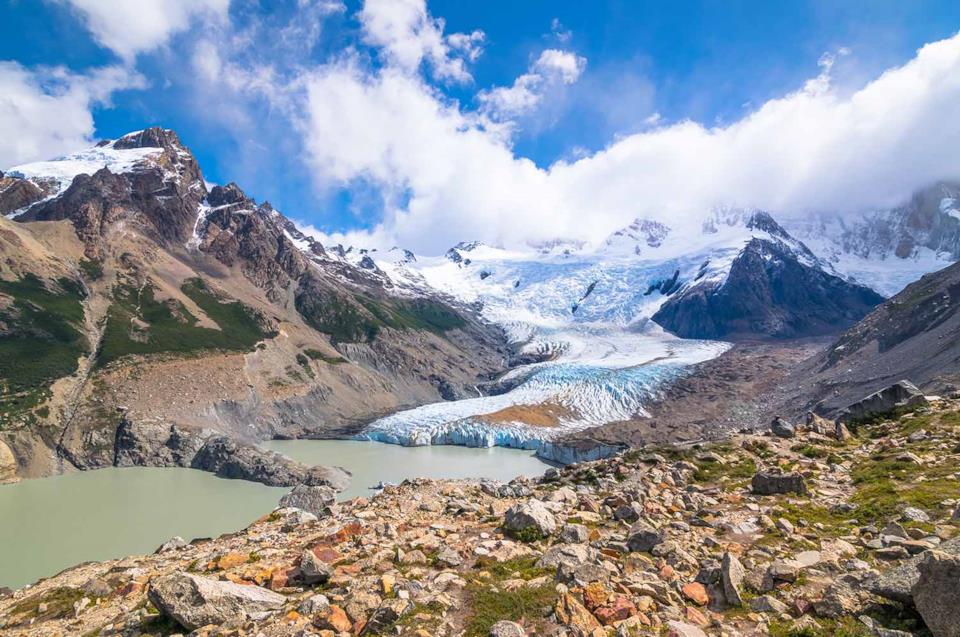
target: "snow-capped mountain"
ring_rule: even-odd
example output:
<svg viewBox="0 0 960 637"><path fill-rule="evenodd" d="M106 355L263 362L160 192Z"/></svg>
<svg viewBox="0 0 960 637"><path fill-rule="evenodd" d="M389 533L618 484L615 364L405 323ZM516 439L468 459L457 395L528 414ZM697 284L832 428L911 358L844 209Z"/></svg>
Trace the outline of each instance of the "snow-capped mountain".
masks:
<svg viewBox="0 0 960 637"><path fill-rule="evenodd" d="M461 303L479 308L483 317L503 327L520 349L524 366L511 372L500 384L509 391L448 404L429 405L375 421L363 435L373 439L407 443L504 444L537 448L554 437L577 429L645 415L644 407L665 383L696 363L717 356L729 346L723 342L700 340L734 334L750 336L798 336L823 333L829 324L848 327L883 299L873 291L845 280L761 210L720 209L696 232L676 232L663 224L641 220L614 234L596 249L560 242L524 250L508 250L477 243L460 243L440 257L417 257L416 262L377 261L377 266L401 289L433 289ZM523 422L523 418L541 423L537 428Z"/></svg>
<svg viewBox="0 0 960 637"><path fill-rule="evenodd" d="M804 221L791 221L787 227L793 235L803 240L812 250L845 276L851 277L873 288L885 296L891 296L924 274L936 271L960 259L960 184L953 182L940 182L918 191L904 204L889 209L872 211L858 215L820 214Z"/></svg>

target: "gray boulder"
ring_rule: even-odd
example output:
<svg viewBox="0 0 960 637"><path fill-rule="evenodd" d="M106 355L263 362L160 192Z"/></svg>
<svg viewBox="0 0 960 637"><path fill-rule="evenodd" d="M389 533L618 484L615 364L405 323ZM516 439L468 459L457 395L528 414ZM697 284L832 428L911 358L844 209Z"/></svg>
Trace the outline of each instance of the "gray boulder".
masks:
<svg viewBox="0 0 960 637"><path fill-rule="evenodd" d="M912 589L912 593L915 605L927 627L935 637L960 637L960 557L950 555L936 551L927 551L918 566L919 579Z"/></svg>
<svg viewBox="0 0 960 637"><path fill-rule="evenodd" d="M888 414L898 409L916 407L926 405L927 401L924 395L917 387L907 380L903 380L870 395L843 409L837 418L841 422L848 423Z"/></svg>
<svg viewBox="0 0 960 637"><path fill-rule="evenodd" d="M910 605L914 604L912 591L920 578L919 566L926 554L921 554L903 562L895 567L885 570L877 577L865 582L866 589L875 594L888 599ZM940 543L936 551L955 557L960 557L960 537Z"/></svg>
<svg viewBox="0 0 960 637"><path fill-rule="evenodd" d="M301 557L300 566L301 578L304 584L311 586L326 583L331 577L333 572L330 566L318 558L314 552L308 549L304 551Z"/></svg>
<svg viewBox="0 0 960 637"><path fill-rule="evenodd" d="M550 536L556 531L557 525L554 516L542 501L531 499L525 502L515 505L506 512L503 525L504 530L510 535L521 538L536 539Z"/></svg>
<svg viewBox="0 0 960 637"><path fill-rule="evenodd" d="M768 495L794 493L799 495L803 495L807 493L807 489L803 476L798 473L789 473L785 474L772 471L758 471L752 479L751 484L753 493L760 495Z"/></svg>
<svg viewBox="0 0 960 637"><path fill-rule="evenodd" d="M413 608L413 604L408 600L397 598L384 600L373 612L369 620L363 629L362 634L384 635L402 616L407 614Z"/></svg>
<svg viewBox="0 0 960 637"><path fill-rule="evenodd" d="M571 523L566 525L561 529L560 536L560 541L566 543L579 544L589 542L590 533L589 528L582 524Z"/></svg>
<svg viewBox="0 0 960 637"><path fill-rule="evenodd" d="M655 528L648 523L641 520L632 525L627 536L627 545L630 550L634 552L650 552L656 546L662 543L665 539L665 535L663 531Z"/></svg>
<svg viewBox="0 0 960 637"><path fill-rule="evenodd" d="M771 423L770 430L776 436L782 438L794 438L796 435L796 429L794 425L777 415Z"/></svg>
<svg viewBox="0 0 960 637"><path fill-rule="evenodd" d="M188 630L194 630L210 624L219 625L231 620L260 619L283 607L285 600L283 596L258 586L236 584L231 582L214 580L187 573L178 572L152 580L148 595L149 599L160 612L174 620Z"/></svg>
<svg viewBox="0 0 960 637"><path fill-rule="evenodd" d="M299 484L281 498L279 502L279 507L284 508L290 507L311 513L319 518L328 516L331 508L336 502L336 491L328 486L312 486L304 484Z"/></svg>
<svg viewBox="0 0 960 637"><path fill-rule="evenodd" d="M742 606L744 599L742 592L744 580L746 576L746 571L736 556L728 552L724 554L720 568L720 577L725 599L727 603L733 606Z"/></svg>

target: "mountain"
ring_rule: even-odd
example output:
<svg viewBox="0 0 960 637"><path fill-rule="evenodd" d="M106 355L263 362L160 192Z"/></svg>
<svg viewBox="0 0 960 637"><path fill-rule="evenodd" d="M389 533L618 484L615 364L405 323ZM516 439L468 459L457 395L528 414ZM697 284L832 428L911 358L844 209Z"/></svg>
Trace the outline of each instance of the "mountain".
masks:
<svg viewBox="0 0 960 637"><path fill-rule="evenodd" d="M791 220L787 227L793 235L799 237L819 256L843 274L871 287L885 296L892 296L924 274L936 271L960 259L960 183L943 181L917 191L905 202L892 208L869 211L860 215L819 214L801 221Z"/></svg>
<svg viewBox="0 0 960 637"><path fill-rule="evenodd" d="M861 318L883 298L871 290L845 280L791 236L766 213L754 210L720 209L702 226L693 231L639 219L595 247L560 240L526 248L508 249L472 242L458 244L440 256L401 260L396 253L368 253L375 266L399 288L414 291L433 290L477 309L483 318L502 327L517 346L516 367L498 381L479 387L486 394L453 403L424 406L377 419L362 434L371 439L407 444L505 445L534 449L556 460L550 443L569 433L648 415L646 407L691 366L718 356L729 344L701 339L723 337L776 338L837 332Z"/></svg>
<svg viewBox="0 0 960 637"><path fill-rule="evenodd" d="M195 158L173 132L153 127L53 161L13 167L0 179L0 205L9 218L0 218L0 439L13 453L21 476L47 475L74 466L83 468L111 465L120 461L119 437L143 463L190 463L192 458L171 453L171 448L197 450L194 443L215 433L249 441L278 436L314 436L354 430L365 421L396 409L460 395L500 371L508 353L501 331L476 317L472 311L429 290L400 290L380 272L367 270L328 252L267 203L256 203L235 184L207 187Z"/></svg>
<svg viewBox="0 0 960 637"><path fill-rule="evenodd" d="M957 263L920 279L889 299L844 333L824 351L803 364L786 384L789 394L785 403L794 405L793 411L812 409L825 415L832 415L865 396L904 379L932 392L955 390L960 379L960 267Z"/></svg>
<svg viewBox="0 0 960 637"><path fill-rule="evenodd" d="M859 319L884 299L873 290L841 278L828 265L821 261L802 243L795 240L765 212L755 212L746 222L746 228L764 232L765 236L753 236L734 258L723 277L694 277L691 282L674 281L667 293L669 298L651 318L677 335L687 338L753 338L769 336L787 338L831 334Z"/></svg>

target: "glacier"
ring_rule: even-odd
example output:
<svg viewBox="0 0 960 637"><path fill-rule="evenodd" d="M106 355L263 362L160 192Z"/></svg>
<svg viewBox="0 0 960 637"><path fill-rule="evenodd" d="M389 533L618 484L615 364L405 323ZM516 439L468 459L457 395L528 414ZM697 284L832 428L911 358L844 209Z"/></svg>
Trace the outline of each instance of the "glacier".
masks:
<svg viewBox="0 0 960 637"><path fill-rule="evenodd" d="M483 318L501 326L520 352L541 360L509 370L499 382L507 391L455 401L434 403L392 414L370 423L356 438L405 445L453 444L482 447L502 446L534 450L545 457L563 462L570 453L555 441L569 433L617 421L648 416L645 406L658 396L665 384L689 372L691 366L718 356L732 345L724 342L675 338L650 320L672 287L703 280L723 281L734 259L750 239L766 232L746 227L747 215L724 216L701 233L672 234L666 227L637 226L637 232L621 233L595 248L557 242L538 248L511 250L476 243L457 246L443 256L397 260L367 252L401 294L439 293L453 301L479 309ZM530 413L546 423L531 424Z"/></svg>

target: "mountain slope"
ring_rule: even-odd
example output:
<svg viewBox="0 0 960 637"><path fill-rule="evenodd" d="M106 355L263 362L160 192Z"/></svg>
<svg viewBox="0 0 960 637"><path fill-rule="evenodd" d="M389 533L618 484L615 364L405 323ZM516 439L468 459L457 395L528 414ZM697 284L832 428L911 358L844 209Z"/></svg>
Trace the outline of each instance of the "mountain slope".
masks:
<svg viewBox="0 0 960 637"><path fill-rule="evenodd" d="M766 228L770 236L752 238L734 259L724 280L696 281L677 290L651 318L676 335L688 338L746 338L769 337L788 338L829 334L850 325L883 300L876 292L841 278L819 262L803 244L795 241L765 213L755 213L748 222L748 226Z"/></svg>
<svg viewBox="0 0 960 637"><path fill-rule="evenodd" d="M453 305L430 291L398 290L386 277L333 257L267 203L257 204L233 184L207 189L195 159L171 130L148 129L59 160L16 167L3 176L2 190L33 193L31 204L17 197L11 219L0 219L0 348L6 356L0 370L0 440L13 450L21 476L46 475L70 466L93 467L116 463L116 429L144 437L143 446L155 445L159 459L170 427L200 435L206 428L251 441L276 436L306 436L353 430L366 420L397 409L461 394L500 370L507 354L500 331L477 319L467 307Z"/></svg>
<svg viewBox="0 0 960 637"><path fill-rule="evenodd" d="M960 379L960 313L960 262L924 277L885 302L841 336L821 354L803 364L786 386L792 394L787 402L830 415L865 396L905 378L921 387L935 392L954 388Z"/></svg>
<svg viewBox="0 0 960 637"><path fill-rule="evenodd" d="M841 273L871 287L885 296L892 296L924 274L937 271L960 258L960 183L943 181L917 191L901 205L857 215L821 214L800 221L794 220L787 226L791 233L804 241L815 253Z"/></svg>

